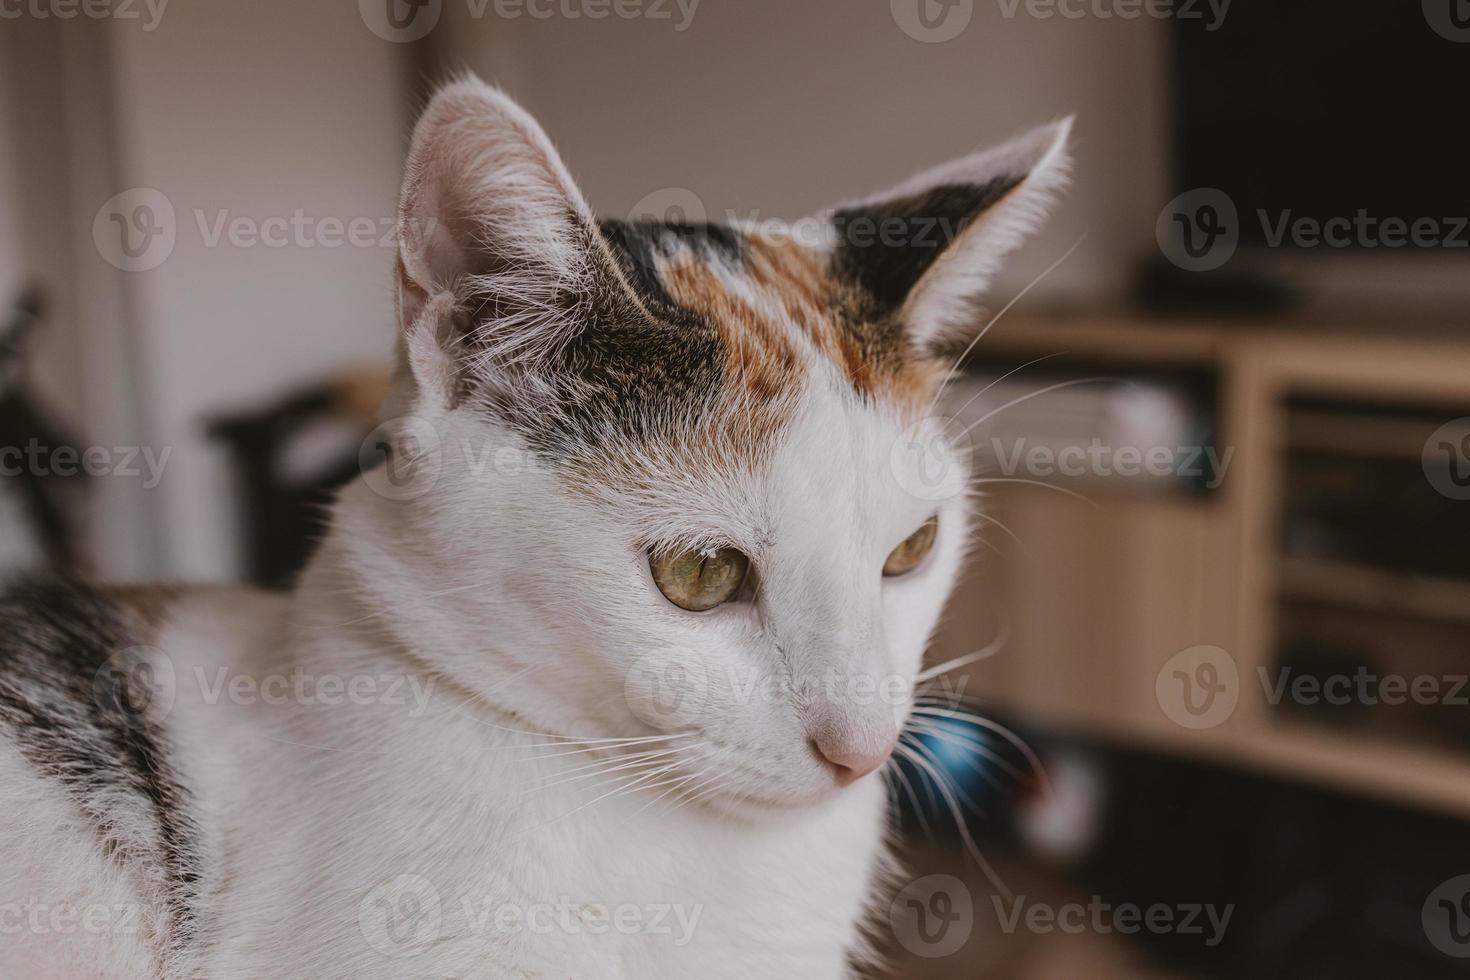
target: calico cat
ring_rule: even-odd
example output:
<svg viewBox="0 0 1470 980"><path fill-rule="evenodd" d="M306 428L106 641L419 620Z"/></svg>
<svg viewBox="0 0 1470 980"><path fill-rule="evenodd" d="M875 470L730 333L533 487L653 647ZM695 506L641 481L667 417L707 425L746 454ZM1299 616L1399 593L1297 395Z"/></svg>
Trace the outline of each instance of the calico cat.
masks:
<svg viewBox="0 0 1470 980"><path fill-rule="evenodd" d="M1065 121L787 229L596 220L538 124L496 89L464 78L436 94L415 128L399 210L397 377L367 456L388 455L340 494L323 544L291 594L107 589L55 582L13 589L0 611L0 976L22 978L623 978L847 978L865 952L863 915L885 874L886 795L879 774L912 707L914 676L966 547L966 494L930 491L936 444L926 420L949 367L945 343L978 330L977 296L1066 181Z"/></svg>

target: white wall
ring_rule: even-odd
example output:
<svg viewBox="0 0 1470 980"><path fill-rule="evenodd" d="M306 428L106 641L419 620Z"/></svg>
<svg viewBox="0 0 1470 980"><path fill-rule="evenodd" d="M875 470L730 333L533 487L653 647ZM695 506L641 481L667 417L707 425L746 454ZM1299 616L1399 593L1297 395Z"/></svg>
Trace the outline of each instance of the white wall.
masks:
<svg viewBox="0 0 1470 980"><path fill-rule="evenodd" d="M444 0L444 15L430 38L448 68L467 66L505 85L543 121L601 213L623 214L645 195L671 186L695 190L710 212L792 218L839 199L881 188L913 171L1068 113L1077 113L1077 186L1047 233L1014 262L997 289L997 299L1017 290L1086 233L1078 252L1036 289L1036 295L1106 302L1122 296L1138 254L1152 247L1154 222L1163 200L1165 25L1153 20L1031 19L1021 4L1012 19L998 0L975 0L969 25L944 43L921 43L901 31L888 2L855 3L850 0L703 0L682 33L671 20L497 18L494 0L475 18L468 0Z"/></svg>
<svg viewBox="0 0 1470 980"><path fill-rule="evenodd" d="M369 33L353 4L304 3L293 0L170 3L156 31L143 31L138 23L110 25L109 37L118 160L111 193L141 186L161 191L173 208L177 242L167 260L153 270L124 273L142 367L135 388L147 395L140 422L149 443L173 451L157 499L163 537L155 574L192 580L229 578L237 574L237 543L231 518L229 473L222 453L205 439L201 421L223 411L255 405L345 365L388 359L392 340L391 247L326 246L320 221L392 220L410 106L406 88L406 50ZM316 246L209 243L219 216L255 223L291 218L300 209L313 224L305 237Z"/></svg>
<svg viewBox="0 0 1470 980"><path fill-rule="evenodd" d="M8 20L0 44L0 134L0 277L33 266L61 288L39 361L42 385L92 444L144 444L171 451L162 486L146 493L121 480L104 483L93 523L93 553L107 576L226 579L239 573L228 470L200 424L210 415L263 401L347 364L387 359L391 341L391 248L208 245L198 223L237 218L391 218L415 87L410 45L390 43L370 32L353 2L191 0L167 4L161 23ZM470 15L472 0L443 0L443 16L426 43L447 71L467 66L503 83L543 120L601 212L622 215L648 194L675 187L695 191L711 216L789 217L889 184L914 170L1067 113L1078 113L1078 185L1047 233L1020 255L996 289L997 306L1087 232L1081 247L1031 298L1109 303L1125 290L1133 259L1148 248L1162 191L1163 27L1156 22L1006 18L999 2L976 3L967 29L945 44L923 44L900 31L887 3L843 0L702 0L684 32L668 20L518 19ZM174 208L176 243L166 262L147 271L121 272L104 260L91 235L94 216L111 195L135 187L157 188Z"/></svg>

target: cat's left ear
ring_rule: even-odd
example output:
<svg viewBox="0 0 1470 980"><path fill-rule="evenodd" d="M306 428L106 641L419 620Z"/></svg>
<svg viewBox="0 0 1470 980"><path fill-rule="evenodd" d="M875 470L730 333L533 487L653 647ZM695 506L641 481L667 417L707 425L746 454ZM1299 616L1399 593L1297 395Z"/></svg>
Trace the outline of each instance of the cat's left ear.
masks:
<svg viewBox="0 0 1470 980"><path fill-rule="evenodd" d="M834 235L834 273L857 288L869 314L898 317L916 346L927 351L945 340L973 333L978 328L979 302L1003 259L1040 225L1068 180L1070 161L1067 146L1073 119L1069 118L1036 129L1012 141L925 172L884 193L830 211Z"/></svg>
<svg viewBox="0 0 1470 980"><path fill-rule="evenodd" d="M415 127L402 187L397 225L399 250L397 275L401 362L419 391L429 390L452 405L458 388L471 378L492 379L532 363L586 327L588 307L596 291L616 284L617 274L597 233L592 212L540 125L508 96L471 76L438 90Z"/></svg>

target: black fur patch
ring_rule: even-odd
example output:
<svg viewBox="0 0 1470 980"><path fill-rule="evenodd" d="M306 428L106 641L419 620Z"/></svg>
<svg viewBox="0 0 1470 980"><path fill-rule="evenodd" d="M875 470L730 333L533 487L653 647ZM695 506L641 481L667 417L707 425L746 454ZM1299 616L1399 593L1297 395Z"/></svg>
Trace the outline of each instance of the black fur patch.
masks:
<svg viewBox="0 0 1470 980"><path fill-rule="evenodd" d="M600 224L601 231L628 280L645 301L657 306L677 309L656 271L656 257L667 257L682 247L705 261L718 260L737 268L743 260L741 233L727 226L707 223L660 223L647 221L631 222L605 219Z"/></svg>
<svg viewBox="0 0 1470 980"><path fill-rule="evenodd" d="M922 276L972 222L1018 184L1024 176L1006 176L980 184L941 185L919 194L837 211L832 217L839 241L833 259L834 276L859 287L868 304L860 313L862 319L880 320L896 312Z"/></svg>
<svg viewBox="0 0 1470 980"><path fill-rule="evenodd" d="M604 240L636 296L631 296L617 274L609 268L595 292L578 305L583 328L542 361L521 370L535 373L534 383L520 384L515 377L493 379L484 393L492 411L528 439L534 448L554 458L609 448L610 441L640 443L664 439L673 426L686 423L717 397L722 385L724 353L716 328L695 312L674 302L656 273L655 258L683 244L702 257L737 262L741 249L739 232L713 225L666 225L609 221L602 225ZM534 399L525 397L528 389L538 392Z"/></svg>
<svg viewBox="0 0 1470 980"><path fill-rule="evenodd" d="M0 729L8 729L24 758L48 777L58 781L92 824L104 853L153 879L159 869L168 888L167 910L175 941L188 941L195 933L199 887L199 839L189 791L180 782L171 761L166 735L135 696L139 688L129 684L144 667L135 653L138 631L125 610L95 589L81 585L50 583L17 586L0 598ZM155 828L156 840L140 840L124 828L124 821L141 816Z"/></svg>

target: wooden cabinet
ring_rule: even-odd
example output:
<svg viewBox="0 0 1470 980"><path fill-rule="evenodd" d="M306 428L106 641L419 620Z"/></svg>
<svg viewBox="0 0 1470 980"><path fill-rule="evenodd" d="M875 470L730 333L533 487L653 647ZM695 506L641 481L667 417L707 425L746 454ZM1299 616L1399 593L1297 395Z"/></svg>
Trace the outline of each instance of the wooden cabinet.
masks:
<svg viewBox="0 0 1470 980"><path fill-rule="evenodd" d="M1470 414L1470 331L1411 336L1334 324L1260 325L1018 320L1000 321L983 341L988 353L1024 359L1062 351L1108 362L1119 372L1172 366L1216 372L1220 444L1234 452L1221 488L1208 494L1147 494L1095 485L1078 497L1037 485L998 484L986 494L977 533L982 539L935 643L934 663L983 647L1006 627L1010 637L1001 650L969 669L964 692L1023 721L1128 744L1267 770L1290 777L1470 815L1470 749L1301 722L1270 703L1285 631L1302 620L1301 604L1348 624L1358 611L1401 617L1403 642L1432 647L1437 674L1470 673L1470 582L1385 571L1370 564L1304 560L1282 553L1282 510L1291 473L1287 453L1303 440L1337 441L1345 451L1382 444L1412 454L1412 433L1370 413L1337 431L1319 414L1292 415L1293 399L1309 395L1371 405L1419 406L1447 421ZM1234 670L1233 709L1196 728L1176 722L1162 703L1160 671L1187 650L1218 647ZM1419 640L1419 620L1454 624ZM1211 670L1199 679L1221 685L1224 672ZM1470 712L1446 703L1435 710Z"/></svg>

